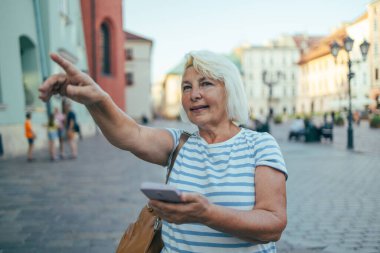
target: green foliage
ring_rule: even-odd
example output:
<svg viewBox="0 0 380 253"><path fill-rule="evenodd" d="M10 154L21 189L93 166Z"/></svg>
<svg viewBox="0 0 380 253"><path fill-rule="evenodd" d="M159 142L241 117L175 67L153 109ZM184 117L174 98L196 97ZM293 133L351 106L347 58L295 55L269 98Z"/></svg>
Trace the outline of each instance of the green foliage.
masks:
<svg viewBox="0 0 380 253"><path fill-rule="evenodd" d="M371 118L370 123L370 127L373 128L380 128L380 115L378 114L376 115L375 115Z"/></svg>
<svg viewBox="0 0 380 253"><path fill-rule="evenodd" d="M281 124L283 122L283 118L282 115L276 115L274 118L274 123L277 124Z"/></svg>
<svg viewBox="0 0 380 253"><path fill-rule="evenodd" d="M335 115L334 120L334 125L339 126L343 126L344 124L344 118L339 114L337 115Z"/></svg>

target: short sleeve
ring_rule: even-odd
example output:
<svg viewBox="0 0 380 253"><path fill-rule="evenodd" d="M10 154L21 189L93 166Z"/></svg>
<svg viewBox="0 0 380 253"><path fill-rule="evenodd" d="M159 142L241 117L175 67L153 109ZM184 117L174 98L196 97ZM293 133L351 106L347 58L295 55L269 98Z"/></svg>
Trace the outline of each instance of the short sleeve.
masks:
<svg viewBox="0 0 380 253"><path fill-rule="evenodd" d="M275 169L285 174L286 179L288 178L288 174L282 153L278 144L272 135L265 133L261 133L257 139L255 143L254 150L254 154L256 162L256 166L267 166Z"/></svg>
<svg viewBox="0 0 380 253"><path fill-rule="evenodd" d="M168 160L167 165L168 167L170 163L172 158L173 153L175 149L179 143L180 138L181 134L185 131L178 129L170 128L166 128L167 131L171 134L173 139L174 145Z"/></svg>

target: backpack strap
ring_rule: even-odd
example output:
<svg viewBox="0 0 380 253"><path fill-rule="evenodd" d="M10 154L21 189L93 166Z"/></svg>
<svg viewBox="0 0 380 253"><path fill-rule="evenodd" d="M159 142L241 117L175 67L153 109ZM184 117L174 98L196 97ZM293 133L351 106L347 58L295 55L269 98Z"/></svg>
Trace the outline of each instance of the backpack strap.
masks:
<svg viewBox="0 0 380 253"><path fill-rule="evenodd" d="M191 135L191 134L187 132L182 132L180 138L179 143L173 153L172 156L169 167L168 168L165 182L167 185L169 177L172 169L174 165L176 158L179 152L182 147L186 142Z"/></svg>

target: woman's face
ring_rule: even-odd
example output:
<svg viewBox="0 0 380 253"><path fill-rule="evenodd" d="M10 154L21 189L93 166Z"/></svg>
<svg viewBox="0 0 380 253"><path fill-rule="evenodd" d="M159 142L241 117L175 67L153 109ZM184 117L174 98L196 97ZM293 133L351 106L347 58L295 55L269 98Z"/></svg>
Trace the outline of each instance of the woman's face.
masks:
<svg viewBox="0 0 380 253"><path fill-rule="evenodd" d="M182 105L190 121L199 127L215 126L224 121L228 120L227 107L226 105L227 101L225 86L222 81L216 80L203 76L196 71L193 67L188 67L184 73L181 87L182 89Z"/></svg>

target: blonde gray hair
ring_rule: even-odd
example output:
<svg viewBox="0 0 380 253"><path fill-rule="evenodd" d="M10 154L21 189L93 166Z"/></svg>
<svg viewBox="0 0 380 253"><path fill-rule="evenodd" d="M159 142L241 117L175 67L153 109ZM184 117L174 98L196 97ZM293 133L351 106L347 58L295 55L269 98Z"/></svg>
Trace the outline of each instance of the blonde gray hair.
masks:
<svg viewBox="0 0 380 253"><path fill-rule="evenodd" d="M204 76L212 79L222 81L225 86L227 97L227 103L226 107L229 119L240 124L246 124L248 121L248 105L247 98L239 70L230 60L223 56L209 51L193 51L188 53L185 57L186 63L185 61L184 72L185 72L187 68L192 67L199 73ZM182 119L186 122L189 122L188 118L183 108L181 108L180 114Z"/></svg>

